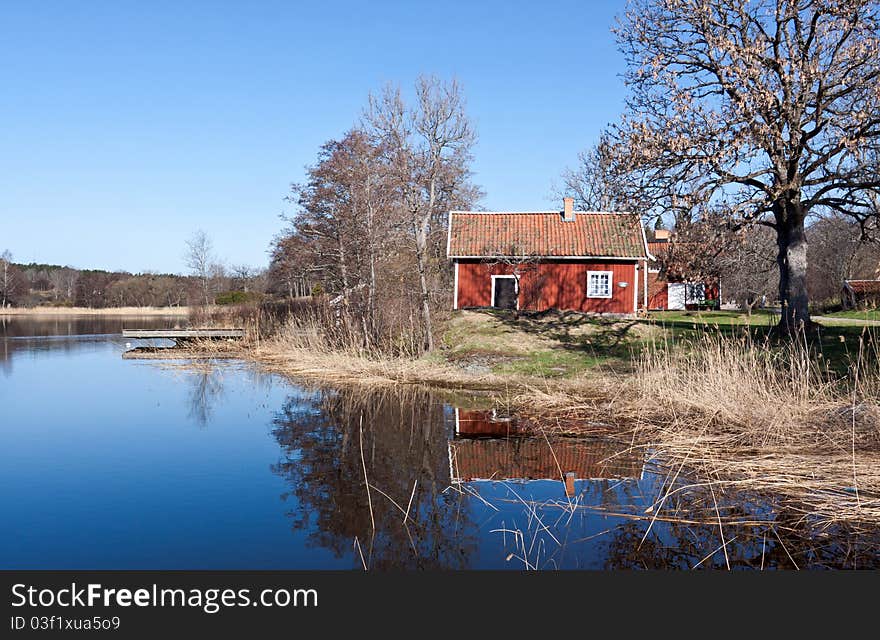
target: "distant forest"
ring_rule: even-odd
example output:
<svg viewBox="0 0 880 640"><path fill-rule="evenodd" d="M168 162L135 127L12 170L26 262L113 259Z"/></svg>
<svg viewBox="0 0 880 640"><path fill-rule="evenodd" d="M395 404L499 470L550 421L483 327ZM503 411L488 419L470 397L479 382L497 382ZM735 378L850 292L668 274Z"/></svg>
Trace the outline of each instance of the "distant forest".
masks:
<svg viewBox="0 0 880 640"><path fill-rule="evenodd" d="M205 296L204 280L196 276L150 273L133 274L129 272L71 268L67 266L33 263L27 264L15 263L0 256L0 306L70 306L100 308L133 306L172 307L204 303ZM229 270L218 268L207 278L210 301L219 304L240 303L260 298L265 288L263 273L245 269Z"/></svg>

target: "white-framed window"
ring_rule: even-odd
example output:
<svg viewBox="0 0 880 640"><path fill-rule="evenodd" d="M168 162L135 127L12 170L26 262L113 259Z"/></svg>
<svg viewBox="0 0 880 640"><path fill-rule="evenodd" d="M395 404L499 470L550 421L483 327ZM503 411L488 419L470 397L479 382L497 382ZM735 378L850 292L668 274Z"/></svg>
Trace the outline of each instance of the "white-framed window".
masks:
<svg viewBox="0 0 880 640"><path fill-rule="evenodd" d="M686 302L691 303L704 303L706 300L705 283L686 283Z"/></svg>
<svg viewBox="0 0 880 640"><path fill-rule="evenodd" d="M587 297L592 298L612 298L612 271L587 271Z"/></svg>

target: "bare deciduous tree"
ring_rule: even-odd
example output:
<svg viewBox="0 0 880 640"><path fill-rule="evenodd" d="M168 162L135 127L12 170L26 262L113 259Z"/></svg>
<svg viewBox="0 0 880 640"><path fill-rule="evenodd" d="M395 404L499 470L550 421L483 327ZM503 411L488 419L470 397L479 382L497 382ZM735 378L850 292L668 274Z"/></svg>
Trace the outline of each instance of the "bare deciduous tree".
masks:
<svg viewBox="0 0 880 640"><path fill-rule="evenodd" d="M239 265L234 265L230 267L230 276L233 288L248 293L261 288L262 271L249 265L241 264Z"/></svg>
<svg viewBox="0 0 880 640"><path fill-rule="evenodd" d="M208 235L202 230L197 230L186 242L187 249L185 255L186 264L192 274L199 282L205 305L210 305L210 298L211 280L214 275L216 262L213 253L213 245Z"/></svg>
<svg viewBox="0 0 880 640"><path fill-rule="evenodd" d="M27 282L24 276L18 267L12 263L12 253L5 249L0 255L0 308L4 308L10 304L20 304L19 298L27 294L28 290Z"/></svg>
<svg viewBox="0 0 880 640"><path fill-rule="evenodd" d="M832 215L816 221L806 230L812 235L821 236L821 242L810 242L808 255L809 259L807 281L812 301L828 304L838 303L841 294L843 281L849 279L872 279L877 277L880 266L880 245L875 242L865 242L863 229L873 236L876 229L862 227L848 216Z"/></svg>
<svg viewBox="0 0 880 640"><path fill-rule="evenodd" d="M464 97L456 80L445 83L434 77L420 77L416 84L416 105L411 107L404 102L399 88L389 86L378 96L371 96L365 119L379 146L384 150L412 239L419 278L422 317L425 328L425 346L429 351L434 347L429 280L429 270L433 255L442 253L442 235L448 211L457 206L467 206L479 197L479 191L469 183L471 151L477 137L465 112ZM433 236L441 238L431 246Z"/></svg>
<svg viewBox="0 0 880 640"><path fill-rule="evenodd" d="M306 183L292 185L292 195L287 199L296 203L299 209L292 218L290 231L277 240L273 258L273 277L283 279L291 296L296 280L319 274L345 311L341 319L351 324L359 324L364 346L369 347L377 337L377 294L380 265L399 253L399 207L394 200L394 191L390 183L387 164L381 151L362 130L354 129L341 139L328 142L321 149L317 164L309 168Z"/></svg>
<svg viewBox="0 0 880 640"><path fill-rule="evenodd" d="M11 282L10 271L12 258L12 254L7 250L4 251L0 256L0 308L5 308L7 305L7 301L10 296L10 291L9 291Z"/></svg>
<svg viewBox="0 0 880 640"><path fill-rule="evenodd" d="M52 286L53 292L53 296L57 302L62 299L66 301L72 301L74 296L75 287L79 274L78 270L68 267L53 269L49 274L49 280Z"/></svg>
<svg viewBox="0 0 880 640"><path fill-rule="evenodd" d="M562 174L563 184L560 195L573 197L577 208L587 211L632 211L633 202L626 202L618 186L608 137L603 135L602 139L594 146L578 155L578 165L573 169L568 169Z"/></svg>
<svg viewBox="0 0 880 640"><path fill-rule="evenodd" d="M778 292L778 273L774 256L776 252L775 236L772 230L762 225L750 225L731 233L731 240L726 242L724 250L717 258L717 263L722 295L725 299L736 301L739 306L750 314L755 307L765 301L773 301Z"/></svg>
<svg viewBox="0 0 880 640"><path fill-rule="evenodd" d="M737 225L759 223L775 230L779 273L779 297L783 307L780 329L787 332L810 323L807 286L807 243L805 225L809 216L830 209L863 223L876 213L871 203L880 186L876 149L880 143L880 6L875 0L758 0L746 3L732 0L632 0L616 32L628 63L627 81L632 90L622 122L613 129L615 163L632 196L653 206L655 212L677 212L679 216L696 216L721 203Z"/></svg>

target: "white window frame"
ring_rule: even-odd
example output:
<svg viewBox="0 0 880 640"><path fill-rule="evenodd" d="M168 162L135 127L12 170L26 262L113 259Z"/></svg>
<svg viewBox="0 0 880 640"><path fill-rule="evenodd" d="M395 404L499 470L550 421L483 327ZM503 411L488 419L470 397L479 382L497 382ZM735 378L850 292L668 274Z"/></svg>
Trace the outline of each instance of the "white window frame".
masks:
<svg viewBox="0 0 880 640"><path fill-rule="evenodd" d="M519 285L518 278L514 275L491 275L491 285L490 308L496 308L494 305L496 285L496 279L502 278L514 279L516 299L516 308L518 311L520 307L519 294Z"/></svg>
<svg viewBox="0 0 880 640"><path fill-rule="evenodd" d="M700 304L705 302L706 298L706 286L704 282L685 282L685 303Z"/></svg>
<svg viewBox="0 0 880 640"><path fill-rule="evenodd" d="M613 271L605 270L601 271L587 271L587 298L605 299L609 299L613 297ZM597 276L607 275L608 281L608 295L595 295L591 293L591 280L594 275Z"/></svg>

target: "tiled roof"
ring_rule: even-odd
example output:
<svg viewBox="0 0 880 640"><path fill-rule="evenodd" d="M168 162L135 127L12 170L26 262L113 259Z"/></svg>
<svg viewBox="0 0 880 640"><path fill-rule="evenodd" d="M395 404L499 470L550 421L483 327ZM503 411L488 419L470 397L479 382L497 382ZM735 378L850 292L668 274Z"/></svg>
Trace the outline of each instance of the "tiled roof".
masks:
<svg viewBox="0 0 880 640"><path fill-rule="evenodd" d="M844 282L855 294L880 294L880 280L848 280Z"/></svg>
<svg viewBox="0 0 880 640"><path fill-rule="evenodd" d="M664 255L669 249L672 246L670 242L666 241L649 241L647 244L649 253L656 257L660 257Z"/></svg>
<svg viewBox="0 0 880 640"><path fill-rule="evenodd" d="M564 221L560 212L511 213L502 212L450 212L449 257L516 257L527 256L560 257L645 257L645 243L639 215L616 213L576 212L574 221Z"/></svg>
<svg viewBox="0 0 880 640"><path fill-rule="evenodd" d="M452 457L453 480L464 481L479 479L562 479L566 473L573 472L578 479L639 477L642 471L643 461L637 456L628 451L626 445L617 445L608 441L598 440L591 441L566 438L532 438L513 437L486 439L455 439L450 444L450 453Z"/></svg>

